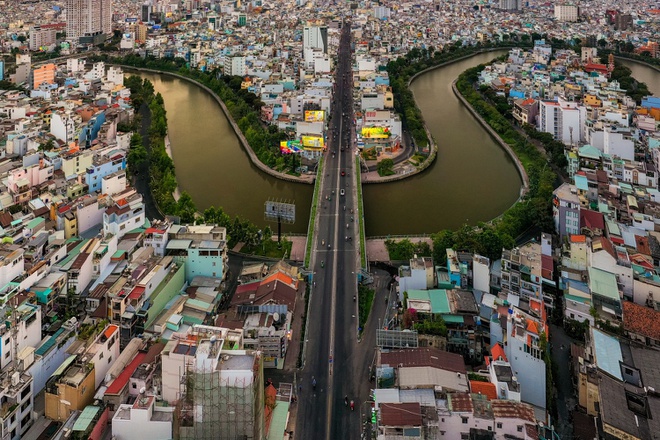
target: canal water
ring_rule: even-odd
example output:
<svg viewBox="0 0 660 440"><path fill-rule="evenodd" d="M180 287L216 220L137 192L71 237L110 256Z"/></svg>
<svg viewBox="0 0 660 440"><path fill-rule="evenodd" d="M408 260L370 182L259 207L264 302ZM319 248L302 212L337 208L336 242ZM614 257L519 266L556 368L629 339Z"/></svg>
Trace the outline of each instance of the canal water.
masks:
<svg viewBox="0 0 660 440"><path fill-rule="evenodd" d="M264 202L271 197L296 202L296 224L283 226L283 232L307 232L313 185L286 182L272 177L260 171L250 160L216 101L202 89L189 82L165 75L140 72L140 76L149 79L154 85L155 90L163 96L167 115L169 135L178 184L181 190L189 192L200 212L211 206L221 207L232 217L236 215L246 218L259 225L266 226L264 219ZM276 231L276 224L270 224L272 229Z"/></svg>
<svg viewBox="0 0 660 440"><path fill-rule="evenodd" d="M430 130L438 145L438 156L433 165L422 174L402 181L388 184L364 185L364 195L367 235L407 234L412 233L433 233L445 228L455 229L466 223L471 224L492 219L507 210L518 198L522 182L513 162L503 149L494 141L455 96L451 88L452 82L466 69L491 60L500 52L481 54L459 62L427 72L413 81L412 88L417 103Z"/></svg>
<svg viewBox="0 0 660 440"><path fill-rule="evenodd" d="M660 71L650 68L643 64L626 60L617 60L631 69L633 77L638 81L645 83L648 87L649 91L655 96L660 96Z"/></svg>
<svg viewBox="0 0 660 440"><path fill-rule="evenodd" d="M412 234L431 233L446 228L454 229L465 223L474 224L497 217L516 201L521 187L521 180L511 159L490 137L453 94L450 83L464 70L494 58L499 53L486 53L423 74L413 82L412 89L428 126L439 146L438 156L434 164L422 174L399 182L364 185L366 235ZM216 102L201 89L186 81L157 74L140 73L153 82L156 90L163 95L167 112L172 152L180 188L190 193L200 212L210 206L222 206L231 216L238 215L264 226L263 211L265 201L270 198L295 200L297 213L296 225L283 225L284 232L306 232L313 189L312 185L290 183L273 178L253 166ZM626 62L636 78L646 83L657 96L660 82L660 73L642 65Z"/></svg>

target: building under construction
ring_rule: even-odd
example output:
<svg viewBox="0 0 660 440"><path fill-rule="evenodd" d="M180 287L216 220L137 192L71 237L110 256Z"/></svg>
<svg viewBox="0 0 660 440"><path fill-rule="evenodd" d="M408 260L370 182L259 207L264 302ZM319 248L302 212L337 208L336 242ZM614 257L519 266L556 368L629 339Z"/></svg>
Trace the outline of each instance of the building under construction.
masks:
<svg viewBox="0 0 660 440"><path fill-rule="evenodd" d="M201 440L223 439L232 440L259 440L264 438L264 409L263 360L260 352L244 350L222 350L223 342L213 335L207 339L198 336L195 344L177 344L174 350L180 354L185 349L187 360L179 382L180 390L176 413L174 431L180 439Z"/></svg>

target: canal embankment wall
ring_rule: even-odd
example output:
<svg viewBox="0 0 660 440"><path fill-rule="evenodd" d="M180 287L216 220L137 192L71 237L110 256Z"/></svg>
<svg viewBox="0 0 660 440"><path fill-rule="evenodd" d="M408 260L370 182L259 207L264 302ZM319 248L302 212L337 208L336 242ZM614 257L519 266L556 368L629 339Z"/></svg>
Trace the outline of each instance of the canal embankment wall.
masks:
<svg viewBox="0 0 660 440"><path fill-rule="evenodd" d="M457 79L452 82L452 90L456 97L458 98L471 114L498 144L511 158L514 163L523 183L518 200L514 204L519 202L529 189L529 179L522 163L512 149L484 119L474 109L458 90L456 86Z"/></svg>

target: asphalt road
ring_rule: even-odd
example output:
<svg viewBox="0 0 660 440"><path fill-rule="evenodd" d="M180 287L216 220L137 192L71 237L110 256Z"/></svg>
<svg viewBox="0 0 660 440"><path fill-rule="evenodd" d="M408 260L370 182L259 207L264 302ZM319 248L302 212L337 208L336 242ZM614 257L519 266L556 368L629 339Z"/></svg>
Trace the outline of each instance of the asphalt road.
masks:
<svg viewBox="0 0 660 440"><path fill-rule="evenodd" d="M324 161L321 186L322 203L318 211L311 262L314 283L309 308L305 364L298 377L299 401L295 439L360 439L360 404L367 399L369 387L368 370L373 353L372 342L357 344L357 302L353 300L357 292L357 284L359 233L357 227L357 191L354 171L354 129L352 107L352 83L350 41L350 24L344 24L336 69L336 85L329 128L328 150ZM355 402L355 410L351 411L344 403L344 396ZM316 387L312 387L313 377L316 381Z"/></svg>

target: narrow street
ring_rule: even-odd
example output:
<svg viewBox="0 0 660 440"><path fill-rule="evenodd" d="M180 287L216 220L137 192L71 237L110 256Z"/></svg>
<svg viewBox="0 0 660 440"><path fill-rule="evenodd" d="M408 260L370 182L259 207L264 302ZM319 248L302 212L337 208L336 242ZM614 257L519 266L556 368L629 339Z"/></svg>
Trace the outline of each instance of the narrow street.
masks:
<svg viewBox="0 0 660 440"><path fill-rule="evenodd" d="M156 206L150 187L149 166L149 160L145 160L140 167L137 175L131 176L133 181L133 185L136 189L143 197L143 201L145 205L145 212L146 216L149 220L162 219L163 217ZM139 112L141 119L141 126L139 132L142 138L142 144L149 153L150 149L149 128L151 124L151 114L147 105L143 103Z"/></svg>
<svg viewBox="0 0 660 440"><path fill-rule="evenodd" d="M574 393L571 375L570 350L570 346L573 340L567 336L562 328L551 324L550 329L551 352L553 361L556 366L556 376L554 378L556 393L557 419L553 421L554 427L562 440L569 440L573 438L573 425L570 414L577 404L577 399Z"/></svg>

